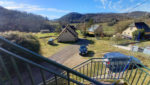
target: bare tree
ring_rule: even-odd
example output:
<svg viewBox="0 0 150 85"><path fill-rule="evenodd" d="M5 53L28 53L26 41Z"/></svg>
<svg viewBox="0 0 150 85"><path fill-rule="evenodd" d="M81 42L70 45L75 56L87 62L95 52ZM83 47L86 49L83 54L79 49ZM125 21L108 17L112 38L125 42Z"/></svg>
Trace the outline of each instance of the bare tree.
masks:
<svg viewBox="0 0 150 85"><path fill-rule="evenodd" d="M100 26L94 31L95 37L102 37L103 39L104 36L103 29L102 25L98 25Z"/></svg>

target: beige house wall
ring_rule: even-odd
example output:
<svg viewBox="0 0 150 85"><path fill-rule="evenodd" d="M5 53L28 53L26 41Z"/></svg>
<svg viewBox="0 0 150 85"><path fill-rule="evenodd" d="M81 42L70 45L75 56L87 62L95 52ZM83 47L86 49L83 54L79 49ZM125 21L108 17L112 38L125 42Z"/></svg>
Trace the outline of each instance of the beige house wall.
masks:
<svg viewBox="0 0 150 85"><path fill-rule="evenodd" d="M127 29L122 32L123 37L124 36L127 36L132 38L132 36L133 38L132 33L138 29L135 27L128 27Z"/></svg>

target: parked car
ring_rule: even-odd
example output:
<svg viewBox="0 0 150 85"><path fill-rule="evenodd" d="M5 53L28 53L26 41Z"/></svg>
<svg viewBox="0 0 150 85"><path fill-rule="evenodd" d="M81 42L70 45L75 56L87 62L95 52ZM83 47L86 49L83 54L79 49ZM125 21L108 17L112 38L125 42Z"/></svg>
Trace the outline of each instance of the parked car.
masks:
<svg viewBox="0 0 150 85"><path fill-rule="evenodd" d="M130 65L128 64L129 62L131 67L135 64L136 64L140 65L141 63L142 62L138 59L132 56L128 56L118 52L112 52L104 54L103 58L104 56L104 63L105 61L104 65L105 64L107 68L110 68L108 69L114 72L120 72L127 69L129 67L126 67Z"/></svg>
<svg viewBox="0 0 150 85"><path fill-rule="evenodd" d="M54 39L50 38L48 41L48 44L53 45L54 43Z"/></svg>
<svg viewBox="0 0 150 85"><path fill-rule="evenodd" d="M81 45L79 49L79 54L83 56L87 54L88 52L87 47L85 45Z"/></svg>

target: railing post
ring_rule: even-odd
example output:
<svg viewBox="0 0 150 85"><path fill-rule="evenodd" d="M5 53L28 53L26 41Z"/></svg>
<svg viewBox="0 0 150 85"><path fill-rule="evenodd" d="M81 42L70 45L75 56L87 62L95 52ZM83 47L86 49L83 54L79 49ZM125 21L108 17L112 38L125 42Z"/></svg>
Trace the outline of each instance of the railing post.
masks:
<svg viewBox="0 0 150 85"><path fill-rule="evenodd" d="M70 75L68 71L67 70L67 75L68 81L68 85L70 85Z"/></svg>
<svg viewBox="0 0 150 85"><path fill-rule="evenodd" d="M143 72L143 70L142 70L138 79L137 80L136 85L138 85L138 83L140 79Z"/></svg>
<svg viewBox="0 0 150 85"><path fill-rule="evenodd" d="M14 68L17 74L18 79L21 85L24 85L22 78L17 65L15 60L13 56L10 57L10 58L12 62Z"/></svg>
<svg viewBox="0 0 150 85"><path fill-rule="evenodd" d="M10 85L12 85L12 81L11 77L9 73L3 60L1 54L0 56L0 64L1 64L4 71L10 83Z"/></svg>
<svg viewBox="0 0 150 85"><path fill-rule="evenodd" d="M139 68L137 68L132 80L131 85L132 85L136 76L138 69Z"/></svg>
<svg viewBox="0 0 150 85"><path fill-rule="evenodd" d="M142 85L143 85L147 76L147 74L146 74L141 84Z"/></svg>
<svg viewBox="0 0 150 85"><path fill-rule="evenodd" d="M33 77L32 72L30 65L26 63L27 68L29 75L29 76L31 79L31 81L32 85L36 85L35 84Z"/></svg>
<svg viewBox="0 0 150 85"><path fill-rule="evenodd" d="M55 84L58 85L57 80L57 75L55 75Z"/></svg>
<svg viewBox="0 0 150 85"><path fill-rule="evenodd" d="M90 77L92 77L92 67L93 59L91 59L91 66L90 73Z"/></svg>
<svg viewBox="0 0 150 85"><path fill-rule="evenodd" d="M46 78L42 69L40 69L41 74L43 82L44 85L46 85Z"/></svg>

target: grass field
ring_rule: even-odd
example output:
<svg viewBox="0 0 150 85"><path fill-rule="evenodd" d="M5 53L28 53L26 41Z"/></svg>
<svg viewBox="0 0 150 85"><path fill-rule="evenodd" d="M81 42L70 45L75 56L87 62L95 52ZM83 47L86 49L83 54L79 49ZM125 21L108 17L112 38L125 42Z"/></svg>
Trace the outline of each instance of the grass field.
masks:
<svg viewBox="0 0 150 85"><path fill-rule="evenodd" d="M62 48L68 44L62 43L58 43L57 40L54 41L54 45L49 45L48 42L49 38L56 39L57 38L58 34L56 33L37 33L33 35L37 36L40 44L40 54L46 57L50 57L51 56L55 53L57 52ZM40 38L42 37L48 37L46 38Z"/></svg>
<svg viewBox="0 0 150 85"><path fill-rule="evenodd" d="M150 41L145 41L147 42L142 42L137 45L140 47L145 47L150 46Z"/></svg>

